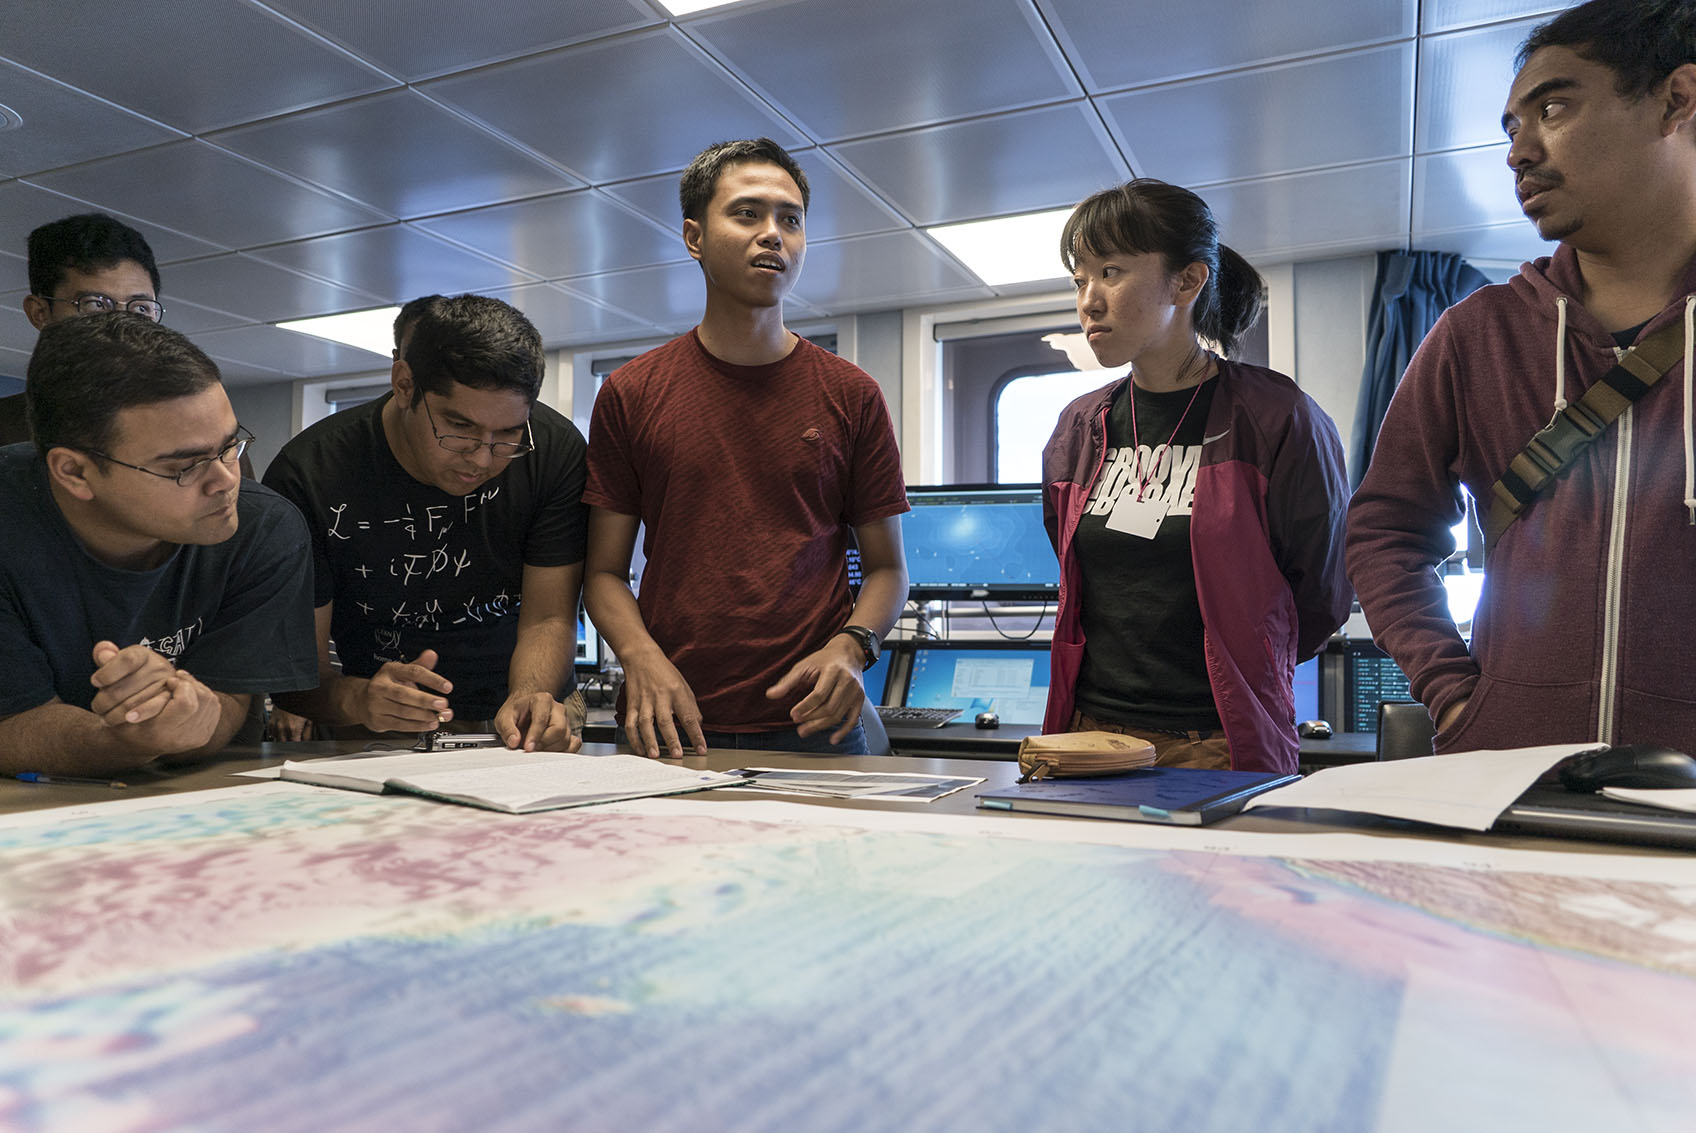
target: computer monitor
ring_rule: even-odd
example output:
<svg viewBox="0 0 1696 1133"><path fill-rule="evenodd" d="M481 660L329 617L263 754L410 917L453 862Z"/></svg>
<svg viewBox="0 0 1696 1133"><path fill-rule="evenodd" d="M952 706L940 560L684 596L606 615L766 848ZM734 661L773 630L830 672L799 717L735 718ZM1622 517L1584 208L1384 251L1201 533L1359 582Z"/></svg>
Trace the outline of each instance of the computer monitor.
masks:
<svg viewBox="0 0 1696 1133"><path fill-rule="evenodd" d="M1343 730L1364 733L1377 733L1378 706L1381 701L1405 701L1413 699L1408 679L1389 656L1369 642L1352 641L1342 648L1344 704Z"/></svg>
<svg viewBox="0 0 1696 1133"><path fill-rule="evenodd" d="M885 696L895 651L886 642L877 662L863 674L864 689L867 697L872 704L885 704Z"/></svg>
<svg viewBox="0 0 1696 1133"><path fill-rule="evenodd" d="M579 607L578 616L578 630L574 668L580 671L599 671L602 666L602 644L600 636L594 625L583 610Z"/></svg>
<svg viewBox="0 0 1696 1133"><path fill-rule="evenodd" d="M1003 724L1041 725L1050 684L1050 663L1047 645L987 642L915 642L903 703L908 706L957 708L969 717L985 711L996 712Z"/></svg>
<svg viewBox="0 0 1696 1133"><path fill-rule="evenodd" d="M1293 683L1295 718L1297 723L1321 719L1327 719L1321 711L1320 678L1320 657L1315 657L1296 665Z"/></svg>
<svg viewBox="0 0 1696 1133"><path fill-rule="evenodd" d="M1059 583L1059 565L1043 526L1040 487L1033 485L956 485L908 487L910 510L902 516L902 532L912 597L929 599L972 598L982 599L1055 598Z"/></svg>

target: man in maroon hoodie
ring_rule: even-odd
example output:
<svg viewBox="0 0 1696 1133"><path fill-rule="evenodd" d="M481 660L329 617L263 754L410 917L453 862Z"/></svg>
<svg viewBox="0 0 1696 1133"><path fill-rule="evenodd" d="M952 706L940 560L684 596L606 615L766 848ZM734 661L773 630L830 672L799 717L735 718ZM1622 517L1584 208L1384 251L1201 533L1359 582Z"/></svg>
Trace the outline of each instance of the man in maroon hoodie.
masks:
<svg viewBox="0 0 1696 1133"><path fill-rule="evenodd" d="M1523 45L1502 118L1517 197L1543 238L1561 242L1553 255L1525 265L1509 284L1482 289L1444 314L1417 352L1388 411L1370 468L1350 508L1347 567L1378 643L1397 661L1438 724L1438 752L1569 742L1661 742L1696 751L1696 461L1692 452L1692 363L1688 343L1696 298L1696 0L1592 0L1537 28ZM1461 487L1488 506L1492 485L1534 433L1614 366L1617 350L1681 322L1688 348L1675 364L1503 533L1489 556L1470 651L1457 632L1433 567L1451 551L1449 527L1461 518Z"/></svg>

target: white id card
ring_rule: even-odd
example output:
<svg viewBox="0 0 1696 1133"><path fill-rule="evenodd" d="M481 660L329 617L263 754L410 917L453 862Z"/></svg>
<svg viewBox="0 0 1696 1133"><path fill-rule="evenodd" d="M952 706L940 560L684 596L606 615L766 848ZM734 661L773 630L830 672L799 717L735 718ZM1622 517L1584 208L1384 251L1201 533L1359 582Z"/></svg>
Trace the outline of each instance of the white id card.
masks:
<svg viewBox="0 0 1696 1133"><path fill-rule="evenodd" d="M1123 492L1116 500L1105 525L1107 529L1146 539L1154 538L1168 510L1164 494L1158 495L1152 499L1137 499L1134 492Z"/></svg>

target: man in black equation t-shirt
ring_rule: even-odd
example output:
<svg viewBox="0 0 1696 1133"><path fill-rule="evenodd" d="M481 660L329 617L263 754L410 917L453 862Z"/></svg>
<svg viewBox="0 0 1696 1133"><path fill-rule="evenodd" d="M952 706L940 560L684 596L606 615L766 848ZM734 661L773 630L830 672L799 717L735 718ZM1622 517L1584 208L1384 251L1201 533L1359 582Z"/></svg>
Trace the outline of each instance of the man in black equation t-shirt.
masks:
<svg viewBox="0 0 1696 1133"><path fill-rule="evenodd" d="M1205 666L1203 625L1192 568L1190 518L1208 411L1217 382L1210 379L1195 387L1155 393L1129 383L1108 412L1105 460L1077 530L1074 545L1083 569L1082 622L1087 643L1076 692L1076 708L1091 717L1155 731L1217 733L1222 729Z"/></svg>
<svg viewBox="0 0 1696 1133"><path fill-rule="evenodd" d="M571 751L580 745L581 697L570 696L587 521L581 502L586 442L571 421L537 401L544 369L540 336L521 312L493 298L468 295L408 303L404 351L396 351L389 395L322 420L289 442L267 470L264 481L301 508L313 536L321 687L280 698L286 707L328 727L355 725L374 732L422 732L452 720L483 722L510 747ZM328 657L332 638L341 667L337 674Z"/></svg>

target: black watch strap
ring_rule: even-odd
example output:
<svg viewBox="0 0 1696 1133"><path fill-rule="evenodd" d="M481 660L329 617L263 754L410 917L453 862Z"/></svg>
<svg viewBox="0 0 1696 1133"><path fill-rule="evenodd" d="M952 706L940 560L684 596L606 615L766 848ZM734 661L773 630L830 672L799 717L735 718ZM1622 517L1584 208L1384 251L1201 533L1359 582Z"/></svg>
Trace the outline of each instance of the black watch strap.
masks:
<svg viewBox="0 0 1696 1133"><path fill-rule="evenodd" d="M862 671L868 670L876 664L880 656L881 643L877 635L868 628L856 625L849 625L838 631L838 635L845 634L851 636L859 643L863 657Z"/></svg>

